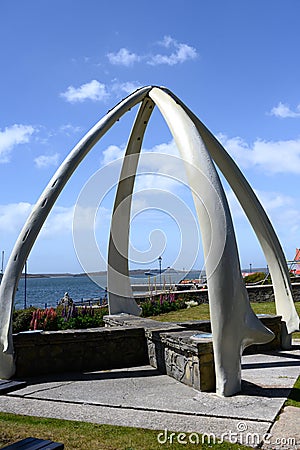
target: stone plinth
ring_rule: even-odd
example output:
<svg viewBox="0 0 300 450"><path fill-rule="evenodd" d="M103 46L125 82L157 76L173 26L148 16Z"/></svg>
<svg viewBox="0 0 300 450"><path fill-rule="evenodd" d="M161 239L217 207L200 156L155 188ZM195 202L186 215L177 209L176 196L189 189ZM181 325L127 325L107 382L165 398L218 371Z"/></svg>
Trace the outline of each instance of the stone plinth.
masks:
<svg viewBox="0 0 300 450"><path fill-rule="evenodd" d="M211 324L209 320L201 320L178 322L161 322L150 319L133 316L126 314L118 314L120 315L105 316L104 320L107 326L117 326L129 328L139 325L144 328L148 351L149 361L152 366L158 369L161 373L166 374L200 391L211 391L215 390L215 377L212 338L209 334L211 331ZM275 336L272 342L262 345L253 345L245 349L244 354L257 353L267 351L277 350L281 348L281 316L264 314L258 316L262 323L273 332ZM201 339L195 340L191 337L198 334L202 334Z"/></svg>
<svg viewBox="0 0 300 450"><path fill-rule="evenodd" d="M147 343L149 360L151 366L158 369L161 373L166 374L166 369L165 358L164 347L161 340L161 334L168 332L178 332L183 330L183 328L173 323L167 323L156 322L152 326L145 329L145 335Z"/></svg>
<svg viewBox="0 0 300 450"><path fill-rule="evenodd" d="M215 373L213 351L212 338L209 333L198 333L194 330L187 331L182 331L162 333L160 337L162 346L164 351L166 374L187 385L192 387L197 390L202 391L215 391ZM193 340L193 336L202 336Z"/></svg>

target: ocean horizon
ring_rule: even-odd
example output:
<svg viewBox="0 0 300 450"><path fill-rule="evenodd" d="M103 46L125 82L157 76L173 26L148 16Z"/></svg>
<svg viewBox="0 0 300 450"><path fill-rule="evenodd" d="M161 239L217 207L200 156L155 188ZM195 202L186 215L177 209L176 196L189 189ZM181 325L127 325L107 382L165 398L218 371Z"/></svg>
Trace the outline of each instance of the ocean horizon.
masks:
<svg viewBox="0 0 300 450"><path fill-rule="evenodd" d="M86 301L94 299L105 299L107 294L106 290L107 284L107 275L105 271L100 275L93 275L93 280L86 274L30 274L25 278L24 276L20 279L15 298L15 308L20 309L31 306L42 308L49 307L56 307L67 291L74 302ZM200 275L205 277L205 271L193 270L188 273L183 271L178 271L174 270L165 274L162 271L161 278L162 284L170 285L171 284L176 284L182 279L198 279ZM135 271L130 271L131 284L134 285L148 286L150 280L151 286L160 284L160 275L152 276L146 276L144 270L137 270ZM253 268L252 271L262 271L266 272L266 269L260 268ZM138 294L138 286L134 287L134 293ZM145 288L141 291L145 292ZM247 270L242 271L247 273Z"/></svg>
<svg viewBox="0 0 300 450"><path fill-rule="evenodd" d="M24 276L20 279L15 298L15 308L20 309L31 306L42 308L49 307L56 307L66 291L75 302L85 301L95 299L104 299L107 294L106 290L107 284L107 275L105 271L103 275L93 275L92 280L87 274L40 274L28 275L25 280ZM188 274L180 270L165 274L162 271L161 278L162 284L176 284ZM130 271L131 284L145 286L149 285L149 277L141 270L139 275L136 271ZM192 279L199 278L200 270L190 271L187 277ZM160 275L150 277L151 286L160 284Z"/></svg>

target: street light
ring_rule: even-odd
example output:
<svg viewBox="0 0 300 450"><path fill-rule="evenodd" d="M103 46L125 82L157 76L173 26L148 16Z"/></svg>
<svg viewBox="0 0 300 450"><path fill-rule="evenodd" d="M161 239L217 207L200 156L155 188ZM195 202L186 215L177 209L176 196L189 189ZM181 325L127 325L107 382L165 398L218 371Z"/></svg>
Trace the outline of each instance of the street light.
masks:
<svg viewBox="0 0 300 450"><path fill-rule="evenodd" d="M159 267L160 281L160 290L161 288L161 275L162 271L161 266L162 262L162 258L161 255L158 259L159 263Z"/></svg>
<svg viewBox="0 0 300 450"><path fill-rule="evenodd" d="M24 309L28 308L27 307L27 259L25 262L25 270L24 287Z"/></svg>

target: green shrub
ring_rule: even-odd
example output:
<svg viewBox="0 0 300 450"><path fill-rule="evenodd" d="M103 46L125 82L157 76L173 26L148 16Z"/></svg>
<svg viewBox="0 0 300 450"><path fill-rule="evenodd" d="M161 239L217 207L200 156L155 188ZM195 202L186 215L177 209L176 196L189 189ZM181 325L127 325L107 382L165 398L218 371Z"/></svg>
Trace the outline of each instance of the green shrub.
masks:
<svg viewBox="0 0 300 450"><path fill-rule="evenodd" d="M244 277L244 280L246 284L249 283L258 283L263 281L265 279L264 284L272 284L272 281L270 275L266 278L266 273L262 272L258 272L251 274Z"/></svg>
<svg viewBox="0 0 300 450"><path fill-rule="evenodd" d="M100 327L104 326L103 316L109 313L107 308L94 308L90 307L88 308L77 308L73 311L71 315L64 316L64 314L58 318L58 329L82 329Z"/></svg>
<svg viewBox="0 0 300 450"><path fill-rule="evenodd" d="M168 294L162 295L161 294L159 299L151 298L141 303L140 305L142 309L142 317L156 316L157 315L186 308L186 304L182 298L175 299L175 295L172 293Z"/></svg>
<svg viewBox="0 0 300 450"><path fill-rule="evenodd" d="M29 330L31 321L32 319L33 311L37 310L34 308L27 308L29 309L19 310L14 310L13 315L13 333L17 333Z"/></svg>

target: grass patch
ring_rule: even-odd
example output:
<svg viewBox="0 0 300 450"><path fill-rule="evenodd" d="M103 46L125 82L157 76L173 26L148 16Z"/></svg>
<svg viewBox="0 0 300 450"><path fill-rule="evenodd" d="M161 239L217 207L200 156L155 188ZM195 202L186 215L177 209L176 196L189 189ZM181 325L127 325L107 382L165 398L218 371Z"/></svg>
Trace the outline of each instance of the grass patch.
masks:
<svg viewBox="0 0 300 450"><path fill-rule="evenodd" d="M116 426L94 424L81 422L41 418L4 413L0 413L0 443L1 447L30 436L45 439L50 439L57 442L63 442L65 445L65 450L154 450L168 448L174 450L185 449L192 450L196 447L200 449L211 449L212 447L217 450L244 449L249 449L250 447L230 443L202 444L197 445L188 443L184 445L176 442L163 444L159 444L157 440L158 431ZM189 442L189 434L187 434L185 439Z"/></svg>
<svg viewBox="0 0 300 450"><path fill-rule="evenodd" d="M300 408L300 376L299 376L291 391L287 400L285 404L285 406L292 406Z"/></svg>
<svg viewBox="0 0 300 450"><path fill-rule="evenodd" d="M150 317L151 319L159 321L173 322L193 320L210 320L209 305L207 304L201 304L201 305L193 307L186 309L175 311L157 316ZM256 314L276 314L275 303L273 302L251 302L251 306L253 310ZM300 302L295 302L295 306L299 316L300 314ZM300 332L295 332L297 333L293 333L293 338L300 339Z"/></svg>
<svg viewBox="0 0 300 450"><path fill-rule="evenodd" d="M210 320L209 308L209 304L202 304L200 305L185 309L170 312L165 314L161 314L158 316L151 316L150 318L154 320L164 322L164 321L169 322L175 321L176 322L180 321L197 320Z"/></svg>

